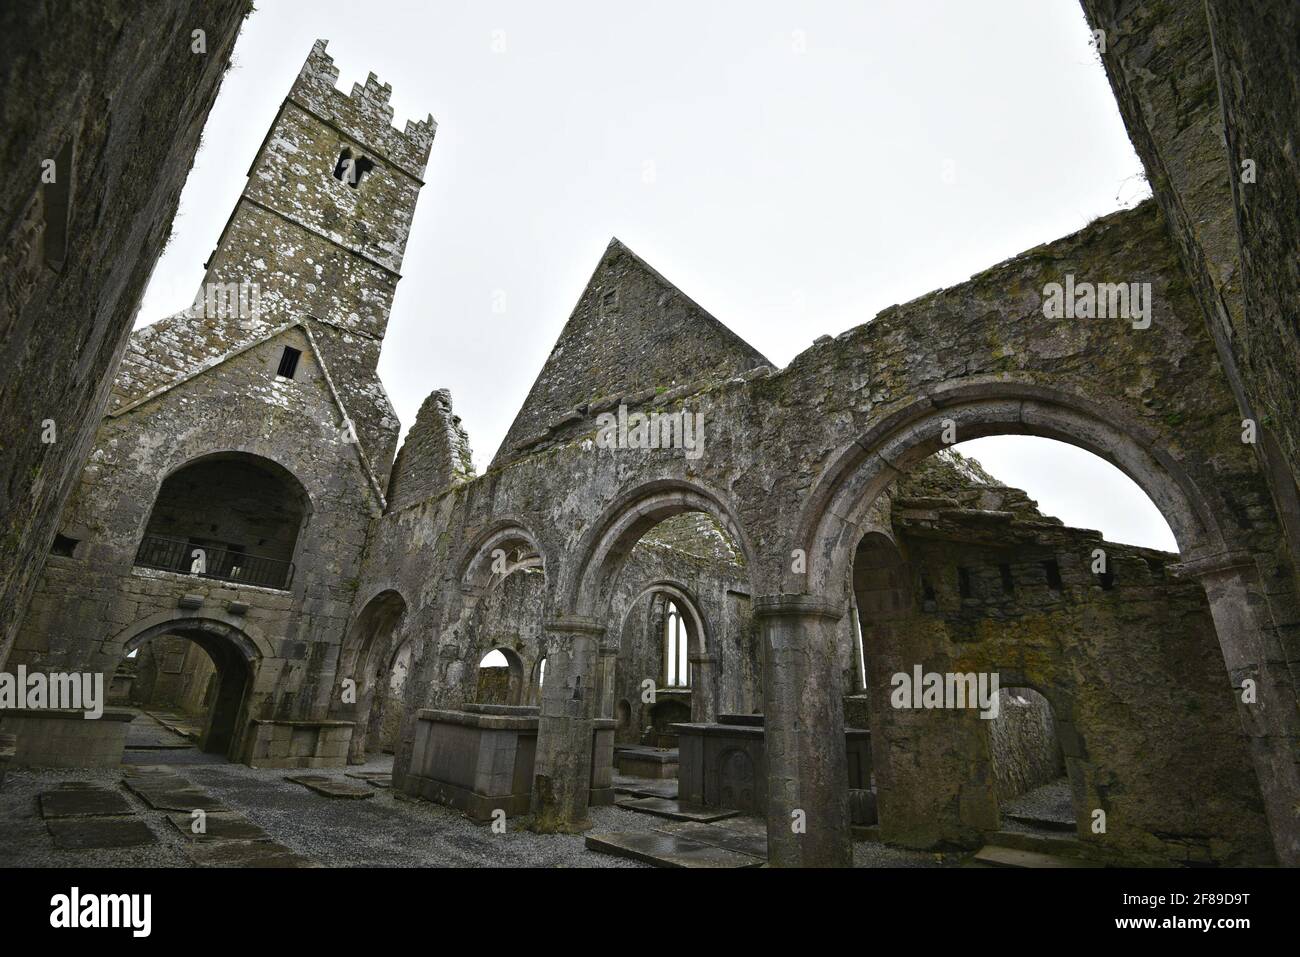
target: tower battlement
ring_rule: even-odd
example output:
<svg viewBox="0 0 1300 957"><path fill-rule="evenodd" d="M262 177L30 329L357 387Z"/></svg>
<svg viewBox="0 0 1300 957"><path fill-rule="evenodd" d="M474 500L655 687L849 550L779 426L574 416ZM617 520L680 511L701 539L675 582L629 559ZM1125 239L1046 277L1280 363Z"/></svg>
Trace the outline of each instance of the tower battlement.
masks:
<svg viewBox="0 0 1300 957"><path fill-rule="evenodd" d="M409 120L401 131L393 125L393 109L390 103L391 85L380 81L372 71L364 83L354 83L349 94L337 87L340 72L327 50L328 40L316 40L289 94L288 99L335 126L348 137L373 150L381 153L392 163L414 176L422 178L437 126L431 114L423 120Z"/></svg>

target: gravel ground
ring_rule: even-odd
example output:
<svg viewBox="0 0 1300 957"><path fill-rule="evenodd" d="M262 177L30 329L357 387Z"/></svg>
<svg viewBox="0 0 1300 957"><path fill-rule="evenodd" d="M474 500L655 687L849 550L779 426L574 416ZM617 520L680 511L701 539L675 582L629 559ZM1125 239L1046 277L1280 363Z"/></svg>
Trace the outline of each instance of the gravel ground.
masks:
<svg viewBox="0 0 1300 957"><path fill-rule="evenodd" d="M300 772L253 768L224 762L193 749L128 750L125 764L164 764L266 830L275 840L325 867L643 867L647 865L586 850L582 835L538 835L511 821L505 834L474 823L456 811L428 802L398 798L390 789L375 789L375 797L363 800L328 799L284 779L287 774L312 773L362 783L346 777L343 769ZM167 821L165 812L151 809L135 794L122 787L123 769L17 769L10 769L0 796L0 867L193 867L183 850L187 840ZM117 789L158 838L159 844L135 848L95 850L56 850L37 808L38 793L75 780ZM956 860L868 843L853 846L856 867L950 867ZM674 830L672 821L614 807L599 807L591 810L595 831ZM392 756L384 756L349 771L391 771ZM147 735L153 743L165 741L165 729Z"/></svg>
<svg viewBox="0 0 1300 957"><path fill-rule="evenodd" d="M1055 821L1073 825L1075 820L1072 792L1068 778L1063 777L1031 790L1009 801L1003 802L1001 810L1004 816L1011 814L1047 821Z"/></svg>

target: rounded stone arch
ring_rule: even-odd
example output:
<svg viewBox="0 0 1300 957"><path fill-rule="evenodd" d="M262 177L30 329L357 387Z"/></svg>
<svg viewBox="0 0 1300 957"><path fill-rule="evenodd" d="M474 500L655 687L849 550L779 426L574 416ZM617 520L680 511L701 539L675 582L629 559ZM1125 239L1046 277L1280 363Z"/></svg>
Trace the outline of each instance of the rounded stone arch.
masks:
<svg viewBox="0 0 1300 957"><path fill-rule="evenodd" d="M159 471L152 495L155 501L160 490L167 481L186 469L209 462L223 460L242 461L254 464L275 476L294 492L302 505L305 516L309 518L314 511L319 492L315 495L309 490L306 483L293 471L276 458L276 450L272 448L263 448L258 445L228 445L224 444L199 452L189 452Z"/></svg>
<svg viewBox="0 0 1300 957"><path fill-rule="evenodd" d="M795 542L807 552L807 576L786 571L788 592L808 592L838 599L860 538L870 524L870 513L882 493L913 466L946 446L942 439L946 419L955 424L959 441L1004 434L1033 435L1057 440L1088 450L1119 468L1145 492L1169 524L1184 560L1225 549L1224 526L1184 465L1162 448L1160 437L1146 425L1136 422L1114 403L1105 405L1061 389L1036 384L1000 380L944 386L899 408L838 453L812 491L800 515Z"/></svg>
<svg viewBox="0 0 1300 957"><path fill-rule="evenodd" d="M293 572L315 512L315 498L298 475L273 458L235 448L218 448L180 458L159 472L141 515L134 544L135 563L168 571L188 572L191 547L203 547L208 553L208 570L214 577L234 579L246 584L287 590L292 586ZM253 526L237 518L249 511L251 501L259 511ZM266 540L252 541L261 534Z"/></svg>
<svg viewBox="0 0 1300 957"><path fill-rule="evenodd" d="M522 658L516 650L504 645L494 645L481 656L477 664L478 673L475 700L481 703L512 705L525 704L523 700L528 694L525 679L525 672ZM494 652L502 655L506 662L508 681L504 696L507 700L484 702L481 693L483 691L482 680L483 661Z"/></svg>
<svg viewBox="0 0 1300 957"><path fill-rule="evenodd" d="M253 703L255 683L264 648L269 652L264 638L260 643L241 627L217 618L171 614L161 614L132 625L106 644L102 650L112 650L120 660L154 638L172 636L185 638L197 644L210 658L218 676L217 692L206 720L200 743L202 751L222 754L235 761L242 752L248 722L254 711Z"/></svg>
<svg viewBox="0 0 1300 957"><path fill-rule="evenodd" d="M188 614L182 608L158 613L134 623L104 642L100 647L100 653L114 659L121 659L150 639L162 634L177 633L180 629L206 632L232 640L250 664L276 656L274 648L259 629L238 617L205 608L202 614Z"/></svg>
<svg viewBox="0 0 1300 957"><path fill-rule="evenodd" d="M715 648L714 634L704 615L699 611L699 603L693 592L682 582L672 579L659 579L644 586L628 602L619 619L619 635L625 626L628 618L644 598L657 594L669 595L687 614L688 635L693 653L703 656Z"/></svg>
<svg viewBox="0 0 1300 957"><path fill-rule="evenodd" d="M453 619L462 606L472 606L490 587L494 574L494 554L499 548L507 554L522 547L527 549L537 558L535 562L524 560L508 570L507 575L522 568L540 567L545 575L551 566L539 538L521 521L507 515L498 520L461 548L451 565L453 593L446 605Z"/></svg>
<svg viewBox="0 0 1300 957"><path fill-rule="evenodd" d="M668 479L649 482L629 491L611 503L581 539L575 553L579 556L570 576L560 588L561 607L571 609L579 616L605 622L613 597L611 583L631 550L647 531L667 519L686 512L701 512L713 517L741 551L752 577L755 553L749 535L723 496L699 483Z"/></svg>
<svg viewBox="0 0 1300 957"><path fill-rule="evenodd" d="M410 605L400 591L391 587L378 587L360 607L359 611L349 625L339 653L338 674L341 682L346 679L354 680L354 702L345 702L341 686L335 689L334 714L354 722L348 758L351 763L363 763L372 738L380 735L389 698L391 670L403 641L403 629Z"/></svg>
<svg viewBox="0 0 1300 957"><path fill-rule="evenodd" d="M1203 486L1215 477L1213 466L1197 449L1173 454L1174 441L1138 419L1123 403L1083 396L1064 387L999 378L961 381L934 389L924 396L902 403L834 457L804 503L792 542L807 552L807 575L783 571L784 590L841 608L854 550L881 493L917 463L942 448L945 419L955 424L959 441L1000 434L1025 434L1058 440L1088 450L1119 468L1145 492L1170 526L1182 556L1174 574L1197 580L1204 587L1229 681L1235 688L1246 676L1287 705L1268 712L1253 711L1234 694L1243 730L1253 741L1250 749L1279 861L1300 861L1300 829L1294 816L1294 685L1288 672L1268 656L1267 649L1277 641L1278 624L1269 602L1260 600L1262 566L1283 542L1261 543L1252 538ZM1241 473L1258 467L1246 450L1241 461ZM1279 779L1277 768L1291 768Z"/></svg>
<svg viewBox="0 0 1300 957"><path fill-rule="evenodd" d="M714 632L705 615L701 612L699 600L688 586L674 579L659 579L644 586L630 600L619 616L617 634L622 636L630 617L645 598L660 595L668 596L681 611L687 627L687 636L692 658L691 707L691 721L703 722L716 720L720 691L717 670L719 655Z"/></svg>

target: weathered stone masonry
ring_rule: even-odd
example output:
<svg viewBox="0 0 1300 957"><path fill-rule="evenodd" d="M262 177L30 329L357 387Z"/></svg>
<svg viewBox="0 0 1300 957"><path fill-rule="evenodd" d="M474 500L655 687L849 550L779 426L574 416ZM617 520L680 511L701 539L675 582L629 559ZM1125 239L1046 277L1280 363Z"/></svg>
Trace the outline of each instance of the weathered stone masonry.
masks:
<svg viewBox="0 0 1300 957"><path fill-rule="evenodd" d="M315 46L251 167L249 182L208 265L208 283L259 286L258 315L174 316L133 335L77 492L58 520L64 553L50 556L7 664L111 671L129 650L154 637L187 636L211 652L220 680L206 742L249 763L337 764L382 747L396 714L388 675L410 656L394 765L395 787L407 785L421 708L459 708L479 694L478 662L500 647L518 669L503 693L539 702L531 822L539 831L582 829L606 756L592 751L607 722L646 725L632 699L644 678L656 679L657 602L670 598L692 616L690 717L762 711L769 860L780 867L850 863L846 714L869 724L882 837L913 846L972 845L997 824L999 805L989 730L970 712L901 711L888 706L889 675L909 669L995 671L1048 702L1082 838L1101 856L1128 863L1300 863L1297 675L1300 659L1294 436L1265 420L1261 444L1242 443L1242 420L1259 407L1286 415L1295 345L1285 338L1286 296L1294 277L1270 258L1289 241L1287 194L1268 212L1225 185L1216 114L1275 162L1288 151L1269 122L1286 93L1255 108L1222 78L1260 90L1255 50L1272 44L1211 2L1218 65L1191 4L1084 3L1089 16L1117 31L1103 58L1156 197L816 343L780 371L615 239L608 247L486 475L473 475L467 438L445 392L432 393L395 459L397 424L374 370L434 129L432 119L394 130L387 89L372 76L344 96L322 42ZM950 443L995 434L1031 434L1072 442L1117 464L1147 492L1174 530L1179 558L1114 545L1041 516L1023 495L929 458ZM1047 319L1043 288L1066 279L1151 284L1150 328L1119 318ZM619 410L702 415L701 449L598 447L597 416ZM278 507L242 494L184 524L206 476L239 473ZM1102 579L1084 565L1094 545L1109 552L1113 577ZM181 565L196 547L219 563L206 577ZM1085 826L1097 808L1109 815L1103 835ZM855 610L865 667L855 661Z"/></svg>

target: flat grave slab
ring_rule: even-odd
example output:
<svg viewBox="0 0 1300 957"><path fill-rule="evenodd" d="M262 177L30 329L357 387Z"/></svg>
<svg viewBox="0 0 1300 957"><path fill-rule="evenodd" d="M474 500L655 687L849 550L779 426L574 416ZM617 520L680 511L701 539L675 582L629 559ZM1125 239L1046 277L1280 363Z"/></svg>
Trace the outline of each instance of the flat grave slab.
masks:
<svg viewBox="0 0 1300 957"><path fill-rule="evenodd" d="M676 779L658 779L639 778L616 775L614 779L614 791L618 794L629 795L635 797L658 797L666 799L677 799L679 794L678 783Z"/></svg>
<svg viewBox="0 0 1300 957"><path fill-rule="evenodd" d="M269 834L240 814L233 812L208 814L204 819L205 833L195 833L193 828L196 820L190 814L176 813L166 815L168 820L183 836L192 841L261 841L270 840Z"/></svg>
<svg viewBox="0 0 1300 957"><path fill-rule="evenodd" d="M74 787L42 792L38 799L42 818L62 818L127 815L133 813L132 807L122 794L114 790L94 787Z"/></svg>
<svg viewBox="0 0 1300 957"><path fill-rule="evenodd" d="M116 848L149 845L157 843L157 839L145 823L137 818L101 818L60 818L47 821L46 826L53 838L55 846L62 849L93 849Z"/></svg>
<svg viewBox="0 0 1300 957"><path fill-rule="evenodd" d="M296 775L284 777L288 781L300 784L317 793L330 798L353 799L364 799L373 797L376 793L372 788L323 775Z"/></svg>
<svg viewBox="0 0 1300 957"><path fill-rule="evenodd" d="M250 842L234 841L213 841L209 842L193 842L185 847L186 854L197 867L257 868L307 868L316 866L312 861L289 848L273 841Z"/></svg>
<svg viewBox="0 0 1300 957"><path fill-rule="evenodd" d="M585 846L593 851L633 859L659 867L680 868L743 868L760 866L764 860L675 835L655 831L645 832L616 832L588 835L585 839Z"/></svg>
<svg viewBox="0 0 1300 957"><path fill-rule="evenodd" d="M154 809L166 811L183 811L202 810L210 812L220 812L230 810L221 800L193 786L178 786L170 782L164 784L143 786L133 781L127 781L126 786L140 797Z"/></svg>
<svg viewBox="0 0 1300 957"><path fill-rule="evenodd" d="M392 785L392 776L391 772L356 772L348 771L344 776L366 782L377 788L384 789L389 789Z"/></svg>
<svg viewBox="0 0 1300 957"><path fill-rule="evenodd" d="M622 798L615 802L618 807L681 821L694 821L706 823L721 820L739 815L741 811L729 809L707 807L677 800L655 797Z"/></svg>
<svg viewBox="0 0 1300 957"><path fill-rule="evenodd" d="M690 821L673 833L685 838L751 856L765 861L767 857L767 837L765 827L761 833L745 832L733 829L728 825L705 824Z"/></svg>

